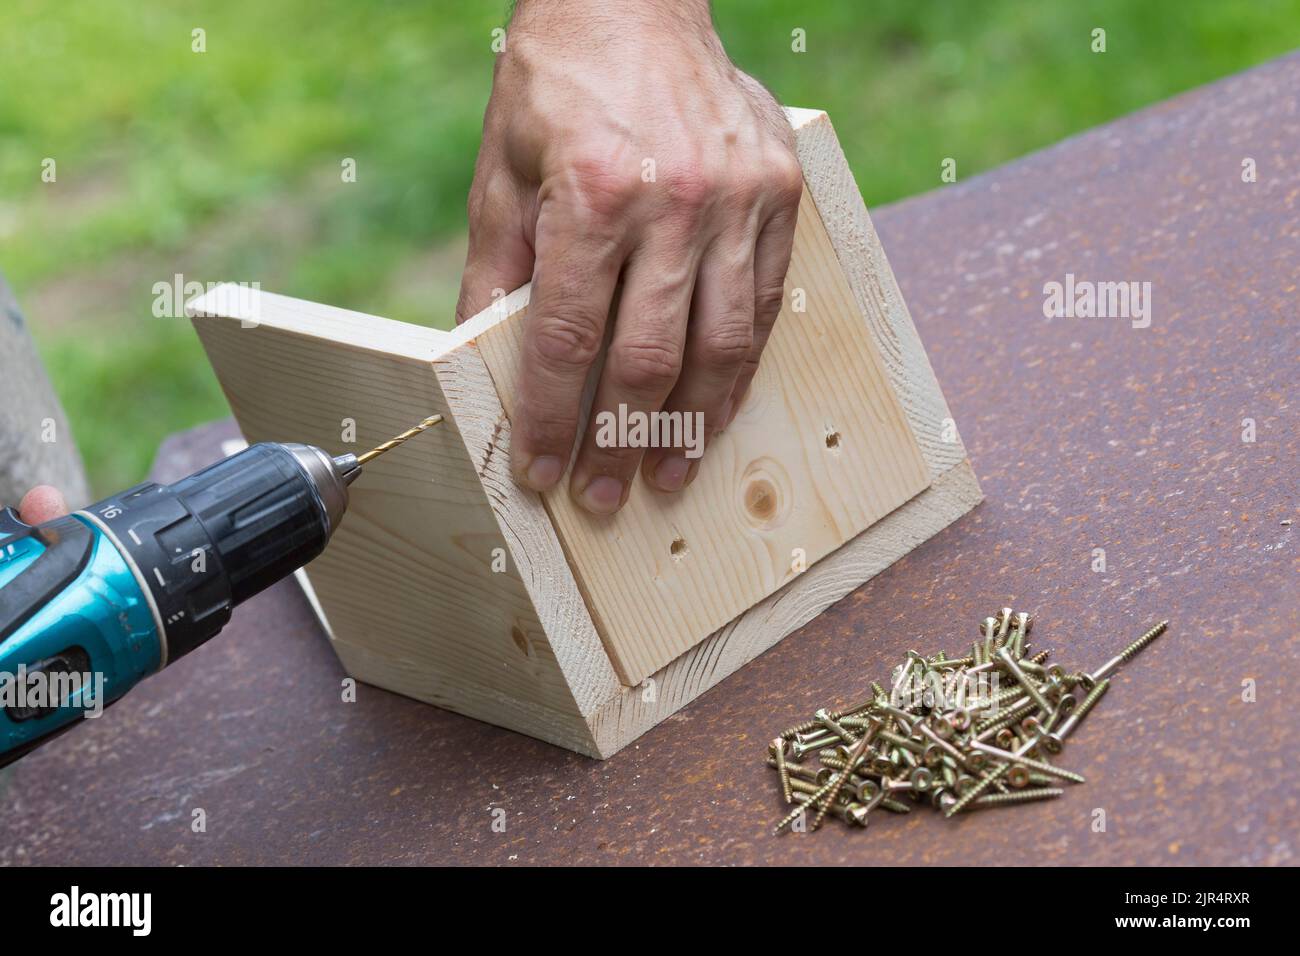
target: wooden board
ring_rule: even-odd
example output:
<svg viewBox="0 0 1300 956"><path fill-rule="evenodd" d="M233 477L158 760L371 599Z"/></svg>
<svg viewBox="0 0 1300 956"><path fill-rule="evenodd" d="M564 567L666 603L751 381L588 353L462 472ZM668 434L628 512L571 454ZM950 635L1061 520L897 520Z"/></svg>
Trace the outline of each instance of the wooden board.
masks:
<svg viewBox="0 0 1300 956"><path fill-rule="evenodd" d="M353 489L353 506L329 549L308 568L333 645L349 674L364 681L597 757L608 757L974 507L982 497L940 391L825 113L791 110L800 162L830 248L820 262L831 273L832 254L920 453L929 486L632 686L622 680L599 635L553 519L537 494L517 486L508 475L512 426L477 337L502 324L502 314L481 313L450 334L262 293L253 298L212 292L190 305L197 329L248 439L305 440L335 452L369 446L429 412L443 411L448 423L374 463ZM527 288L505 297L498 307L506 316L523 315ZM357 420L356 445L341 444L340 423L345 416Z"/></svg>
<svg viewBox="0 0 1300 956"><path fill-rule="evenodd" d="M513 559L492 570L496 549L510 553L430 364L451 337L444 332L266 293L223 294L223 287L189 304L193 321L248 441L305 441L335 454L365 450L429 414L442 413L449 420L397 451L373 461L350 489L349 509L326 551L308 567L308 575L326 617L334 648L351 675L466 713L491 712L494 722L552 738L588 753L592 748L572 687L582 682L565 679ZM347 421L355 422L355 442L342 441ZM587 657L601 658L599 642L593 638Z"/></svg>
<svg viewBox="0 0 1300 956"><path fill-rule="evenodd" d="M543 497L598 631L624 684L637 684L925 488L930 482L928 470L810 194L806 190L800 209L784 305L747 398L734 422L708 449L696 480L681 493L666 496L636 477L625 508L612 517L595 517L575 504L565 482ZM473 333L508 415L513 415L527 306L527 295L520 293L504 308L496 307Z"/></svg>

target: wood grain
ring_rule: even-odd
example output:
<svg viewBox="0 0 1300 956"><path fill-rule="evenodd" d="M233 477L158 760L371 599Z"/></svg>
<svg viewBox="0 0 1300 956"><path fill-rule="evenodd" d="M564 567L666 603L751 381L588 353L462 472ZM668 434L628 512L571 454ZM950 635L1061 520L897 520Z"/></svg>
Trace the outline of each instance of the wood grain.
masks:
<svg viewBox="0 0 1300 956"><path fill-rule="evenodd" d="M572 690L559 666L467 451L430 363L454 337L439 331L263 293L243 301L218 289L190 305L193 321L248 441L294 440L315 444L333 454L367 449L432 413L445 414L445 423L369 464L350 490L350 508L326 551L306 569L334 637L334 647L350 674L409 695L589 752L593 748ZM355 421L356 442L342 442L345 419ZM493 569L495 548L506 557L499 572ZM254 308L257 325L242 326Z"/></svg>
<svg viewBox="0 0 1300 956"><path fill-rule="evenodd" d="M637 684L925 488L931 478L812 198L806 191L801 206L783 308L748 396L732 425L712 443L693 484L677 495L660 494L637 476L625 507L613 517L595 517L578 507L563 484L543 497L599 633L624 684ZM511 310L495 309L496 319L474 335L508 415L513 414L528 306L520 295Z"/></svg>
<svg viewBox="0 0 1300 956"><path fill-rule="evenodd" d="M624 688L589 718L598 751L604 755L613 754L813 619L817 615L976 506L983 497L969 462L963 462L940 477L934 484L792 581L647 679L639 688Z"/></svg>
<svg viewBox="0 0 1300 956"><path fill-rule="evenodd" d="M831 237L844 276L868 328L933 480L967 459L966 450L869 215L828 115L824 111L792 108L785 111L796 130L796 152L804 172L806 186Z"/></svg>

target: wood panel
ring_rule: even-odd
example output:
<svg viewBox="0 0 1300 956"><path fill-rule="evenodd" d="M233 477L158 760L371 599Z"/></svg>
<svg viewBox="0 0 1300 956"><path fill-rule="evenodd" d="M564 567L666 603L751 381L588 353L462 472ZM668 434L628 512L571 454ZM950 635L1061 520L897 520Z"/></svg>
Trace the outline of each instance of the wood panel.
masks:
<svg viewBox="0 0 1300 956"><path fill-rule="evenodd" d="M659 493L637 476L626 506L615 516L596 518L577 506L564 484L543 497L602 640L624 684L637 684L928 486L931 477L811 195L804 191L783 308L748 397L730 428L713 442L692 485L676 496ZM498 306L473 334L508 415L513 413L527 303L520 293L504 308Z"/></svg>
<svg viewBox="0 0 1300 956"><path fill-rule="evenodd" d="M325 552L306 569L323 609L337 652L350 674L430 702L590 752L592 747L582 716L513 559L494 567L494 549L511 554L430 363L452 338L443 332L264 293L234 294L225 286L190 304L193 321L247 440L307 441L335 454L365 450L431 413L445 413L447 422L366 466L362 477L351 486L349 510ZM355 421L356 442L343 442L345 420Z"/></svg>
<svg viewBox="0 0 1300 956"><path fill-rule="evenodd" d="M885 366L888 377L916 438L933 480L965 461L968 456L929 360L828 115L820 110L787 108L787 114L796 131L796 151L805 176L806 188L815 200L845 278Z"/></svg>

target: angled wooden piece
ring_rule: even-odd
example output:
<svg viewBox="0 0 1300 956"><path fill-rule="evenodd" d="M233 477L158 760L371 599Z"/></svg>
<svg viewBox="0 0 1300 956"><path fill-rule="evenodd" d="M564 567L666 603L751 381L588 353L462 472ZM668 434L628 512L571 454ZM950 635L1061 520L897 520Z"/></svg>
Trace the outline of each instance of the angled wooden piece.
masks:
<svg viewBox="0 0 1300 956"><path fill-rule="evenodd" d="M330 547L308 570L336 649L349 672L360 679L596 756L608 756L975 506L981 493L825 113L791 110L807 186L787 289L802 290L806 310L783 312L746 406L707 454L697 481L680 496L662 496L640 484L620 516L596 520L575 508L561 490L542 498L515 485L509 475L510 410L528 289L518 290L450 334L226 286L190 304L196 326L248 440L307 440L337 453L378 442L426 414L444 413L448 425L373 463L353 489L353 505Z"/></svg>
<svg viewBox="0 0 1300 956"><path fill-rule="evenodd" d="M624 508L612 517L593 517L574 502L564 482L543 499L611 660L624 683L635 685L835 550L930 484L929 472L810 195L801 204L785 302L748 395L733 424L712 443L695 482L680 493L666 496L637 479ZM524 291L459 336L471 336L489 371L508 418L513 416L527 305Z"/></svg>

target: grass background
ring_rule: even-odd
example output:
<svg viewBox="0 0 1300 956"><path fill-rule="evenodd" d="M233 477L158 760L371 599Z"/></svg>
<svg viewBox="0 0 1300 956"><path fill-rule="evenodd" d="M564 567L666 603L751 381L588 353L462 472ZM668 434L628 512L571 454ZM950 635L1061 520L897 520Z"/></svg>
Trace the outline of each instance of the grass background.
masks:
<svg viewBox="0 0 1300 956"><path fill-rule="evenodd" d="M492 33L508 16L505 0L92 0L5 0L0 9L0 265L24 306L99 493L140 480L163 436L228 413L223 398L188 322L152 317L153 284L182 272L188 280L260 281L264 289L419 323L450 326L463 253L464 208L493 66ZM941 160L954 156L961 179L1124 113L1288 51L1300 35L1300 2L1293 0L715 0L715 19L731 56L788 103L829 110L869 206L938 187ZM1107 30L1106 54L1089 50L1093 27ZM343 158L356 159L357 183L340 182ZM191 52L191 30L206 29L207 53ZM57 162L57 183L40 181L45 157ZM793 29L806 30L807 52L791 52Z"/></svg>

